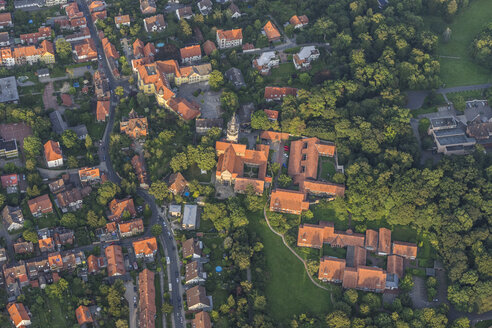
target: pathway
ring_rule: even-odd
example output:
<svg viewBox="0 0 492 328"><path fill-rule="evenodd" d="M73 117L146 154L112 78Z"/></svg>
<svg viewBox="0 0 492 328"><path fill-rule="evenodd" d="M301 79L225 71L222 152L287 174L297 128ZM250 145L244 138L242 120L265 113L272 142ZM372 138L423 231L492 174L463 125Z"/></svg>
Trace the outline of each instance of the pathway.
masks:
<svg viewBox="0 0 492 328"><path fill-rule="evenodd" d="M291 247L285 240L285 238L283 234L279 233L272 228L268 219L266 212L266 207L265 205L264 212L264 217L269 228L273 233L280 237L281 237L283 243L303 264L307 275L313 284L318 287L327 291L331 292L331 290L315 281L313 277L309 273L306 261L294 251ZM333 303L333 299L332 294L330 294L332 299Z"/></svg>

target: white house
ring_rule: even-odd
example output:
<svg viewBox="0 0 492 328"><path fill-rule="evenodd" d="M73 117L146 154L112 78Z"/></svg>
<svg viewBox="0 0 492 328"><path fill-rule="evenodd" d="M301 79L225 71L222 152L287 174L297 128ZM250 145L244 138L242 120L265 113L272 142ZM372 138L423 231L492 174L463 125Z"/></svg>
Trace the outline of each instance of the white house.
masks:
<svg viewBox="0 0 492 328"><path fill-rule="evenodd" d="M44 153L48 168L52 168L62 166L63 164L63 158L62 153L59 142L56 142L52 140L50 140L44 144Z"/></svg>
<svg viewBox="0 0 492 328"><path fill-rule="evenodd" d="M319 51L317 50L315 46L308 46L306 47L302 47L299 53L295 54L293 57L293 61L294 65L297 70L310 68L311 62L318 59L320 55Z"/></svg>
<svg viewBox="0 0 492 328"><path fill-rule="evenodd" d="M186 204L184 207L184 211L182 223L182 228L185 229L192 230L196 228L197 218L197 212L198 206L193 204Z"/></svg>
<svg viewBox="0 0 492 328"><path fill-rule="evenodd" d="M261 54L261 56L253 61L253 67L257 69L260 73L264 75L269 73L271 68L276 67L278 67L280 61L278 56L276 55L275 51L269 51Z"/></svg>

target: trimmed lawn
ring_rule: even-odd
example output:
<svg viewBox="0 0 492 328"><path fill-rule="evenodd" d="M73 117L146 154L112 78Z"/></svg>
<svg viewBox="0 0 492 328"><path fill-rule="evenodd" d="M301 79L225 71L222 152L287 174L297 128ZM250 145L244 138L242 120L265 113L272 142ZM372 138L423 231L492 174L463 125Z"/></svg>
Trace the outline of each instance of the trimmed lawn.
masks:
<svg viewBox="0 0 492 328"><path fill-rule="evenodd" d="M336 172L335 166L335 162L333 158L321 158L320 160L321 170L320 174L318 178L318 179L323 180L331 181L333 177L333 176Z"/></svg>
<svg viewBox="0 0 492 328"><path fill-rule="evenodd" d="M433 24L440 26L434 32L441 36L438 53L441 56L461 57L460 59L444 58L440 57L441 71L441 78L446 87L487 83L492 82L492 77L489 71L474 62L470 56L470 45L474 39L482 29L483 25L490 21L490 14L492 11L492 1L488 0L477 0L470 2L469 8L467 8L455 18L453 23L449 25L441 21L436 24L436 18L432 17L425 20L432 26ZM442 39L442 32L448 25L452 32L450 42L444 43Z"/></svg>
<svg viewBox="0 0 492 328"><path fill-rule="evenodd" d="M323 256L330 256L342 259L345 259L346 257L347 248L339 248L331 247L330 245L326 244L324 244L323 247Z"/></svg>
<svg viewBox="0 0 492 328"><path fill-rule="evenodd" d="M161 308L162 308L161 290L160 283L160 277L158 272L156 272L154 281L155 289L155 297L156 313L157 317L155 321L156 327L158 328L162 328L163 325ZM129 304L130 312L132 309L133 304Z"/></svg>
<svg viewBox="0 0 492 328"><path fill-rule="evenodd" d="M201 170L199 169L197 165L192 165L184 174L186 178L190 181L191 180L197 180L200 182L210 182L211 178L212 170L208 170L206 174L201 174Z"/></svg>
<svg viewBox="0 0 492 328"><path fill-rule="evenodd" d="M259 234L264 245L264 249L267 265L265 274L270 278L265 291L268 302L267 311L273 318L279 322L279 326L288 326L288 324L294 314L310 313L322 316L331 310L330 293L315 286L309 279L302 264L283 244L280 238L272 233L267 226L262 213L259 213L249 216L250 223L248 228Z"/></svg>
<svg viewBox="0 0 492 328"><path fill-rule="evenodd" d="M62 328L71 327L75 322L75 315L71 316L67 313L63 313L62 306L67 304L52 299L48 297L44 297L44 307L45 311L33 314L33 318L32 319L33 323L38 323L37 325L33 324L34 327L43 327ZM64 318L67 314L68 319Z"/></svg>
<svg viewBox="0 0 492 328"><path fill-rule="evenodd" d="M275 68L271 69L271 71L270 75L265 77L265 81L269 83L276 83L285 82L290 79L292 75L297 73L293 63L290 62L286 63L280 64L278 68Z"/></svg>
<svg viewBox="0 0 492 328"><path fill-rule="evenodd" d="M314 216L312 220L303 220L303 223L312 223L316 224L320 221L329 221L334 223L335 229L340 230L344 230L348 229L348 220L342 217L337 217L335 210L331 207L333 206L331 202L327 204L321 204L309 207L312 212L313 212Z"/></svg>
<svg viewBox="0 0 492 328"><path fill-rule="evenodd" d="M476 328L490 328L492 325L492 320L485 320L487 321L482 321L476 324L475 327Z"/></svg>

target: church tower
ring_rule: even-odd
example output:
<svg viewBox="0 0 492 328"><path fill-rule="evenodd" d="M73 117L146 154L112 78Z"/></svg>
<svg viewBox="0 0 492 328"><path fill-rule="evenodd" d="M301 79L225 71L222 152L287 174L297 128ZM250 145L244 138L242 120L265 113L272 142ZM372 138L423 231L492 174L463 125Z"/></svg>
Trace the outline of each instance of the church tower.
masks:
<svg viewBox="0 0 492 328"><path fill-rule="evenodd" d="M235 113L232 117L232 119L228 122L227 127L227 138L226 138L228 142L232 142L237 143L238 141L239 127L239 123L238 125L237 121Z"/></svg>

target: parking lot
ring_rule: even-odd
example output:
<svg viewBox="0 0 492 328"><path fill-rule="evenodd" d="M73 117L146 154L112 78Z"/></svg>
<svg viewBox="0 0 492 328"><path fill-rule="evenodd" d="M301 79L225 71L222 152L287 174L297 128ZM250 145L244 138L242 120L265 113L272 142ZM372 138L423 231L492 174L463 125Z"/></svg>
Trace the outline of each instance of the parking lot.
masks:
<svg viewBox="0 0 492 328"><path fill-rule="evenodd" d="M221 92L211 91L210 88L206 82L202 82L200 83L188 84L184 84L179 87L178 95L190 101L194 101L200 104L201 110L201 118L214 119L220 117L222 113L220 109L220 98ZM202 91L196 98L193 94L193 93L198 90Z"/></svg>

